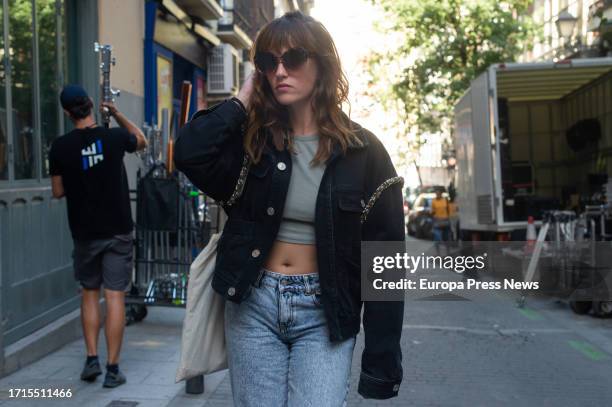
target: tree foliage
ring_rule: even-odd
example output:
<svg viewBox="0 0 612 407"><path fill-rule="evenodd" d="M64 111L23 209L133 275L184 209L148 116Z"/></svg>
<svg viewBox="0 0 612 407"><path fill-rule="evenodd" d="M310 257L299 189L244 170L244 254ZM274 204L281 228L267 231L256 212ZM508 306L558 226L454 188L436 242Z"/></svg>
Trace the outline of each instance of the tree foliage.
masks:
<svg viewBox="0 0 612 407"><path fill-rule="evenodd" d="M493 63L514 61L523 50L531 45L536 31L527 13L531 0L371 0L374 4L381 5L390 19L387 23L387 31L401 33L401 41L388 52L373 53L369 66L370 72L375 81L383 65L404 60L404 66L393 80L389 94L381 96L382 102L389 103L388 97L398 99L403 105L404 121L414 134L441 132L447 133L453 105L469 86L469 82Z"/></svg>

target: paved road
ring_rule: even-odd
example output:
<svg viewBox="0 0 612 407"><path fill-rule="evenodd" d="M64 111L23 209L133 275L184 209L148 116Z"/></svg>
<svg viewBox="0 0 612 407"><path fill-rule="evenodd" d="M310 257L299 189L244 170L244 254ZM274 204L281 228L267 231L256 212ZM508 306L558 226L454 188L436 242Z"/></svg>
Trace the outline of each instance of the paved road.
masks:
<svg viewBox="0 0 612 407"><path fill-rule="evenodd" d="M513 297L497 296L493 301L410 301L406 303L402 346L404 358L404 380L398 397L387 401L364 400L356 392L363 338L359 336L354 357L349 406L487 406L556 406L599 407L612 405L612 320L572 314L566 303L550 297L528 298L525 308L517 308ZM83 362L83 340L76 341L11 375L0 380L0 406L135 406L232 406L229 381L225 371L207 378L205 395L185 396L183 385L174 383L179 347L183 310L151 307L146 321L127 328L121 367L128 376L128 384L112 390L101 388L101 379L90 385L77 379ZM72 388L74 396L69 400L9 400L7 390L16 387ZM100 354L105 357L102 345Z"/></svg>
<svg viewBox="0 0 612 407"><path fill-rule="evenodd" d="M363 335L359 335L353 362L349 406L439 406L466 407L518 406L593 407L612 406L612 319L603 319L573 314L564 300L544 296L528 298L523 309L516 306L517 294L496 292L480 295L473 301L432 301L414 300L406 302L402 342L404 379L398 398L384 401L365 400L357 394L358 375L363 344ZM226 377L210 398L207 406L232 406L229 381Z"/></svg>
<svg viewBox="0 0 612 407"><path fill-rule="evenodd" d="M359 336L354 357L349 406L464 406L474 407L511 406L600 407L612 405L612 319L596 319L592 317L574 315L565 303L550 298L528 299L524 309L517 308L512 298L493 302L439 301L415 301L406 303L404 331L402 340L404 379L398 398L384 401L365 400L356 393L361 352L363 348L363 335ZM231 406L229 381L225 379L208 400L208 406Z"/></svg>

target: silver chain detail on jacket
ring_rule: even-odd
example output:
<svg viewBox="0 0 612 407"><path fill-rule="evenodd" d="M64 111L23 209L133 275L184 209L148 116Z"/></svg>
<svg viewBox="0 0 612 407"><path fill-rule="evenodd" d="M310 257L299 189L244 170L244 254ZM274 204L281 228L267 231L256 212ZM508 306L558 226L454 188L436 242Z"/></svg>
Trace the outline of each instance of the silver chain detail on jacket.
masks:
<svg viewBox="0 0 612 407"><path fill-rule="evenodd" d="M393 185L397 183L403 184L404 180L402 176L398 176L386 180L376 189L370 198L361 215L361 223L363 224L366 220L369 212L373 206L384 190Z"/></svg>
<svg viewBox="0 0 612 407"><path fill-rule="evenodd" d="M242 194L251 163L248 154L245 153L243 160L242 166L240 172L235 188L230 198L226 201L218 201L219 205L228 207L233 205L235 202Z"/></svg>

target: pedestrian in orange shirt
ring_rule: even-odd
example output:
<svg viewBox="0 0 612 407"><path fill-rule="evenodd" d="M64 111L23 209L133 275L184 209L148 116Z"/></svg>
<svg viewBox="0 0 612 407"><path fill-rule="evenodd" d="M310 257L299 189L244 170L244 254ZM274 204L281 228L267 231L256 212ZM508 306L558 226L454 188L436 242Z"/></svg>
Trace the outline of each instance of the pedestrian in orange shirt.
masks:
<svg viewBox="0 0 612 407"><path fill-rule="evenodd" d="M431 207L431 212L433 219L433 235L434 241L449 241L450 223L450 206L447 198L442 196L442 190L436 190L436 198L432 200Z"/></svg>

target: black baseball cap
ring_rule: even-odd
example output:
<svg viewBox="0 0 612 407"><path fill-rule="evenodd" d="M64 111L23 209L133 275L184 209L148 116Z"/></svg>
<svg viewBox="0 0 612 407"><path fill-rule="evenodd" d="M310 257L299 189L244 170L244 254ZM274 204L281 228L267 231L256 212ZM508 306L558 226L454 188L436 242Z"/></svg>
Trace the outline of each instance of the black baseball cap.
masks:
<svg viewBox="0 0 612 407"><path fill-rule="evenodd" d="M88 99L88 95L84 88L79 85L71 84L65 86L62 90L60 96L60 101L63 108L68 110L73 107L83 103L83 99Z"/></svg>

